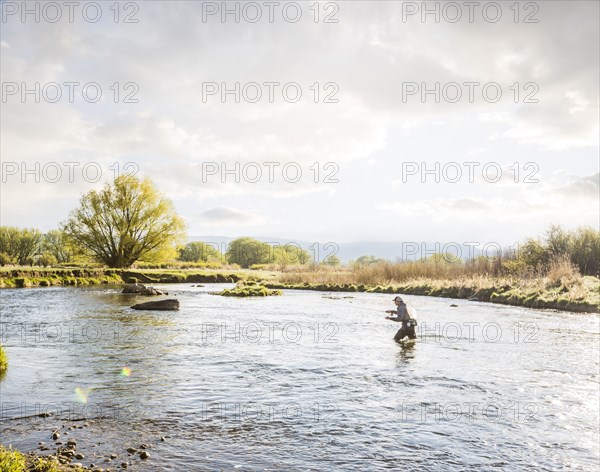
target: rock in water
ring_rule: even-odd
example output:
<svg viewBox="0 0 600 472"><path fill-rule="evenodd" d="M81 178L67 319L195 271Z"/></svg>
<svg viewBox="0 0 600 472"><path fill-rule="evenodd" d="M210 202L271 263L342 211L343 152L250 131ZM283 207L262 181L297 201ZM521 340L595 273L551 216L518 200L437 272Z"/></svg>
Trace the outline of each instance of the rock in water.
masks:
<svg viewBox="0 0 600 472"><path fill-rule="evenodd" d="M156 295L162 295L167 294L161 291L149 286L147 287L142 284L137 283L133 284L126 284L122 292L122 293L127 294L136 294L149 296Z"/></svg>
<svg viewBox="0 0 600 472"><path fill-rule="evenodd" d="M137 304L131 307L132 309L139 310L151 310L172 311L179 310L179 301L176 299L166 299L163 300L148 302Z"/></svg>

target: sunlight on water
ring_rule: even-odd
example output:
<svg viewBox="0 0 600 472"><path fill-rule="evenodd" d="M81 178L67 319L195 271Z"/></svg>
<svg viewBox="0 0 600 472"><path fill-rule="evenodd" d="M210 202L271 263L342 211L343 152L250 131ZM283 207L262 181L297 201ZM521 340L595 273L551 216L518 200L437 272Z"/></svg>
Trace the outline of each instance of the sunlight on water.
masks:
<svg viewBox="0 0 600 472"><path fill-rule="evenodd" d="M199 460L206 469L275 470L357 470L422 469L449 470L476 468L508 470L593 469L598 464L599 327L597 315L560 313L462 301L410 296L404 298L418 315L417 341L398 345L392 339L399 325L385 320L385 310L393 308L390 295L357 293L343 298L316 292L287 292L280 298L234 299L210 295L218 286L192 287L180 285L166 287L182 304L178 312L136 312L128 308L143 298L119 293L118 289L49 288L2 291L2 339L10 359L10 368L0 386L2 397L2 442L31 451L55 429L76 424L69 437L76 437L86 465L101 462L106 453L126 454L124 445L148 443L153 456L138 470L192 470ZM95 421L79 428L87 418Z"/></svg>

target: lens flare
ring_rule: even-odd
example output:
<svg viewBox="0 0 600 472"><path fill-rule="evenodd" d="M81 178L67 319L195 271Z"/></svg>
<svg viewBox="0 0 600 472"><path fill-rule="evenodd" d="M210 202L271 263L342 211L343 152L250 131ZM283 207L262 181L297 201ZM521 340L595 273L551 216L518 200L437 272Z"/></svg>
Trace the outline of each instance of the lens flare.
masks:
<svg viewBox="0 0 600 472"><path fill-rule="evenodd" d="M131 375L131 369L128 367L123 367L120 374L121 376L128 377Z"/></svg>
<svg viewBox="0 0 600 472"><path fill-rule="evenodd" d="M92 389L85 389L80 387L76 387L75 389L75 393L77 397L78 401L79 401L84 404L88 402L89 394L90 393Z"/></svg>

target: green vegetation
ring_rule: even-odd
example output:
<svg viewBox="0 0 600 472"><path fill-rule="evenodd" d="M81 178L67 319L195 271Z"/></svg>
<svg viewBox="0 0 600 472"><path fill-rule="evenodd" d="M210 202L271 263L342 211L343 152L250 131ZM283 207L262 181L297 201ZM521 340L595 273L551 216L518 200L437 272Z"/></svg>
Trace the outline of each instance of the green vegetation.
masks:
<svg viewBox="0 0 600 472"><path fill-rule="evenodd" d="M247 275L239 271L214 271L208 270L204 271L178 270L141 270L135 271L129 270L120 272L120 276L125 283L133 283L136 281L146 284L147 283L164 284L169 283L234 283L248 278Z"/></svg>
<svg viewBox="0 0 600 472"><path fill-rule="evenodd" d="M44 253L52 257L56 262L53 264L41 264L39 265L48 266L58 264L64 264L72 262L75 256L75 250L69 242L63 231L57 230L51 230L43 236L43 247Z"/></svg>
<svg viewBox="0 0 600 472"><path fill-rule="evenodd" d="M34 263L34 257L38 252L42 239L42 233L36 229L21 229L13 227L8 227L4 226L0 228L0 262L3 265L13 264L24 265L30 265Z"/></svg>
<svg viewBox="0 0 600 472"><path fill-rule="evenodd" d="M244 268L248 268L253 265L262 264L266 264L270 262L271 250L271 246L251 238L243 237L230 242L226 255L228 261L239 265Z"/></svg>
<svg viewBox="0 0 600 472"><path fill-rule="evenodd" d="M325 265L332 266L337 266L341 265L341 261L340 260L337 256L333 255L330 255L323 260L323 264Z"/></svg>
<svg viewBox="0 0 600 472"><path fill-rule="evenodd" d="M201 242L192 242L179 249L178 261L187 262L217 262L222 261L222 254L213 245Z"/></svg>
<svg viewBox="0 0 600 472"><path fill-rule="evenodd" d="M115 284L124 283L118 270L112 269L74 268L54 269L38 267L21 267L19 268L4 268L0 270L0 288L25 288L39 286L46 287L50 286L71 285L86 285Z"/></svg>
<svg viewBox="0 0 600 472"><path fill-rule="evenodd" d="M600 279L589 276L577 278L562 278L558 282L549 277L527 281L519 279L496 279L489 277L477 277L468 279L452 280L415 279L410 282L372 285L360 285L348 283L288 282L263 282L266 287L274 289L293 289L338 292L359 292L419 295L473 300L534 308L548 308L579 312L593 312L600 313Z"/></svg>
<svg viewBox="0 0 600 472"><path fill-rule="evenodd" d="M553 225L547 232L544 240L528 239L518 252L516 259L524 267L530 270L546 270L557 261L566 260L576 267L582 275L600 275L600 232L588 227L583 227L573 231L567 231L558 226Z"/></svg>
<svg viewBox="0 0 600 472"><path fill-rule="evenodd" d="M26 460L25 462L25 456L19 452L14 450L11 448L6 448L0 444L0 471L7 472L23 472L25 469Z"/></svg>
<svg viewBox="0 0 600 472"><path fill-rule="evenodd" d="M45 457L41 457L33 453L24 454L10 447L6 448L0 444L0 471L5 472L74 472L90 470L84 467L68 465L63 465L54 456Z"/></svg>
<svg viewBox="0 0 600 472"><path fill-rule="evenodd" d="M366 256L361 256L354 261L350 261L349 265L352 266L366 266L377 263L383 262L384 260L371 255L364 255Z"/></svg>
<svg viewBox="0 0 600 472"><path fill-rule="evenodd" d="M145 247L147 235L135 241L119 228L136 225L145 213L145 202L151 201L150 216L157 207L170 208L148 182L115 181L114 188L107 187L93 198L88 193L76 215L87 209L106 206L114 199L124 203L108 233L96 219L102 215L103 207L92 213L89 230L98 222L98 233L118 242L115 258L123 268L111 269L85 262L70 249L75 237L73 232L67 237L58 230L41 236L38 230L2 227L0 233L0 263L13 263L18 260L37 261L39 265L55 267L5 267L0 270L0 287L19 287L129 283L135 281L158 284L175 283L221 283L244 282L236 288L222 293L227 296L264 296L271 289L286 288L331 291L359 291L414 294L458 298L473 298L478 300L522 306L580 311L599 311L600 232L588 227L569 231L553 225L541 239L528 239L518 248L463 260L451 254L434 254L426 259L394 263L366 255L344 267L334 254L321 263L313 263L308 252L293 244L283 246L267 244L248 237L239 238L231 242L225 254L221 254L212 243L193 242L179 248L176 261L172 241L151 257L152 251L132 263L132 268L125 268L136 257L130 258L132 248ZM41 241L40 249L36 251L31 248L35 241ZM164 222L177 217L166 211ZM264 285L250 285L248 280L260 280ZM142 202L140 197L149 193L150 197Z"/></svg>
<svg viewBox="0 0 600 472"><path fill-rule="evenodd" d="M277 296L282 295L282 290L273 290L266 287L261 283L254 281L244 281L242 282L238 282L233 289L226 289L215 294L230 297L256 297Z"/></svg>
<svg viewBox="0 0 600 472"><path fill-rule="evenodd" d="M146 283L164 284L173 283L234 283L248 278L250 275L239 270L168 270L154 269L130 270L99 268L69 268L55 269L36 267L26 267L24 268L6 268L0 269L0 288L27 288L39 286L43 287L67 285L77 286L84 285L117 284L141 282ZM275 274L264 271L259 271L251 275L267 279L273 279Z"/></svg>
<svg viewBox="0 0 600 472"><path fill-rule="evenodd" d="M0 373L8 368L8 360L4 349L1 344L0 347Z"/></svg>
<svg viewBox="0 0 600 472"><path fill-rule="evenodd" d="M225 257L229 263L237 264L243 268L263 268L270 265L284 267L294 265L305 265L311 263L311 257L309 253L298 245L292 243L281 246L268 244L249 237L243 237L231 241L226 252Z"/></svg>
<svg viewBox="0 0 600 472"><path fill-rule="evenodd" d="M119 176L112 185L107 183L101 191L92 190L81 198L80 207L72 212L68 221L62 228L68 241L80 248L92 258L112 268L127 268L138 260L159 260L174 256L175 244L184 238L184 222L175 212L171 202L160 194L149 179L141 181L131 176Z"/></svg>

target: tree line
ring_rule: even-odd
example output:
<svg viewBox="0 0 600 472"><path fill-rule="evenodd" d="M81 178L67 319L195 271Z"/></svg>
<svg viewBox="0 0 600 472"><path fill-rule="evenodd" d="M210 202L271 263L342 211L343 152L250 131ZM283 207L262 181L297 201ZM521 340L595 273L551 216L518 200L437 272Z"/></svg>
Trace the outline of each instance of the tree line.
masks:
<svg viewBox="0 0 600 472"><path fill-rule="evenodd" d="M138 262L163 262L178 261L195 263L236 264L244 268L268 265L304 265L316 263L332 266L340 265L340 260L335 256L330 256L323 261L314 261L309 252L296 245L275 246L247 237L238 238L230 242L224 254L215 245L205 242L186 242L186 226L183 220L175 211L172 202L159 192L149 179L139 179L133 176L120 176L99 190L93 190L82 196L79 205L59 228L45 233L33 228L0 227L0 265L28 265L49 266L74 263L99 263L112 268L127 268ZM445 255L432 255L427 262L468 264L482 268L479 272L496 274L509 272L522 274L528 271L542 272L557 261L568 261L583 275L600 275L600 232L588 226L569 231L553 225L542 238L526 240L517 251L501 252L494 257L477 258L471 261L451 260ZM386 262L373 256L365 255L352 262L350 267L365 267Z"/></svg>
<svg viewBox="0 0 600 472"><path fill-rule="evenodd" d="M178 261L198 263L205 262L237 264L245 268L262 264L299 265L307 264L312 261L310 253L296 245L275 247L251 238L243 237L232 241L223 255L212 244L201 242L185 243L185 222L175 211L172 202L159 192L149 179L140 180L132 176L120 176L100 190L93 190L82 196L79 206L72 211L67 221L61 224L60 228L45 233L33 228L0 227L0 265L28 265L51 266L58 264L81 263L100 263L112 268L128 268L138 261L149 262ZM330 259L327 263L338 263L336 259Z"/></svg>

